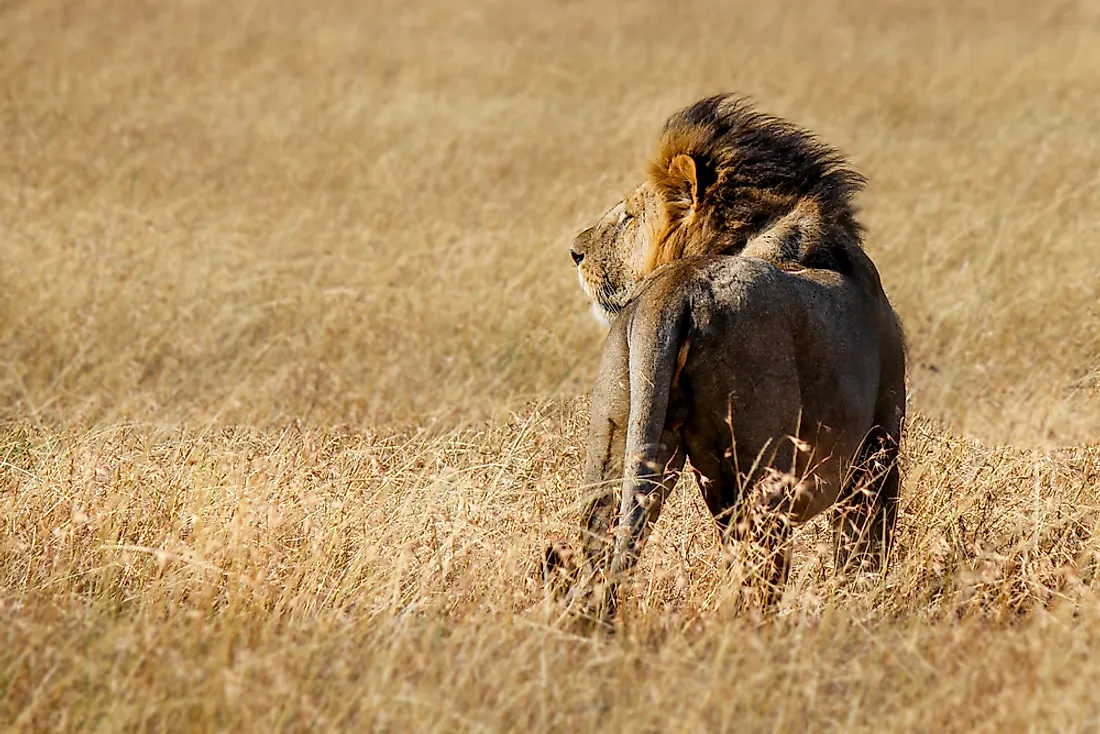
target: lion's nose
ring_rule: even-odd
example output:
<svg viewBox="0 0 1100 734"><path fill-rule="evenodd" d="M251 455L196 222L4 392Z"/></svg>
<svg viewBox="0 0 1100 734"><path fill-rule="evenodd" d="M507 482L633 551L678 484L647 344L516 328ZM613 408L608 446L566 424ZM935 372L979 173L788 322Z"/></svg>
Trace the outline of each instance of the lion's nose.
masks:
<svg viewBox="0 0 1100 734"><path fill-rule="evenodd" d="M584 259L584 254L576 251L577 250L571 250L570 253L573 260L576 265L580 265Z"/></svg>

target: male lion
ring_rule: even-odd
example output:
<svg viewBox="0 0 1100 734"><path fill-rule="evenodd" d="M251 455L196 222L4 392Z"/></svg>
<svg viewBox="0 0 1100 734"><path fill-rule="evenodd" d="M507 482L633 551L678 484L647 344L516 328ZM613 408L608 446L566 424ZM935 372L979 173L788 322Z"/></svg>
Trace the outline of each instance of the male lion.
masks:
<svg viewBox="0 0 1100 734"><path fill-rule="evenodd" d="M633 564L687 458L724 539L752 538L770 551L764 570L767 604L776 601L788 574L784 544L790 524L806 521L841 499L851 507L835 524L837 569L855 561L877 567L888 551L895 522L899 480L897 455L905 409L905 355L901 328L863 244L852 201L864 182L840 154L789 122L757 112L742 101L725 94L704 99L669 118L647 181L576 238L572 252L584 288L609 327L592 394L584 483L603 490L587 505L582 526L583 563L573 567L560 544L547 551L546 572L602 622L614 615L618 584Z"/></svg>

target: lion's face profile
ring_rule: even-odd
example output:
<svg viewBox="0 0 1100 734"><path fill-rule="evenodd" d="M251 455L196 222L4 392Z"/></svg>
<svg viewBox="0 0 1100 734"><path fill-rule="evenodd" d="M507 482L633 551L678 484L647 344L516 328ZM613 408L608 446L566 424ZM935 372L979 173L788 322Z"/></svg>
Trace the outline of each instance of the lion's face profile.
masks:
<svg viewBox="0 0 1100 734"><path fill-rule="evenodd" d="M598 319L605 324L629 302L637 285L651 269L647 261L652 242L661 228L663 211L657 194L648 182L638 187L625 199L614 206L593 226L581 232L572 244L571 255L577 266L582 287L593 302L593 310Z"/></svg>

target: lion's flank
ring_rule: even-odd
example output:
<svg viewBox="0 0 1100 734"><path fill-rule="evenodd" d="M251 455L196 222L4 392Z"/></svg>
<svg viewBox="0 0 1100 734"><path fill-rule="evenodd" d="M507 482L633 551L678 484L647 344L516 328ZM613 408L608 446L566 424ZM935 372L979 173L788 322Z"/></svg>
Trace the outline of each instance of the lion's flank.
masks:
<svg viewBox="0 0 1100 734"><path fill-rule="evenodd" d="M861 248L861 227L857 221L852 200L866 182L843 155L789 121L756 111L743 99L726 94L706 98L674 114L665 124L657 155L650 166L650 178L662 203L664 220L649 257L650 269L690 255L743 253L786 266L847 270L849 248Z"/></svg>

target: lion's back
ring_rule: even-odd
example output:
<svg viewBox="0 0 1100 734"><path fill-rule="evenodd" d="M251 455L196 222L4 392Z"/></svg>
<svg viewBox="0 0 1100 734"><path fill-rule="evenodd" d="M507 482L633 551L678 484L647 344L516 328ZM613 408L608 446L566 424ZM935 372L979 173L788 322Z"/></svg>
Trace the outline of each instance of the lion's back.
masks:
<svg viewBox="0 0 1100 734"><path fill-rule="evenodd" d="M813 422L836 426L844 435L859 438L872 425L883 371L876 305L853 279L831 271L791 271L757 258L737 256L704 256L676 261L655 271L624 315L623 336L629 339L630 323L639 319L655 320L667 338L685 343L681 379L691 403L686 407L708 434L721 431L731 411L737 416L742 434L759 434L763 439L796 424L801 414Z"/></svg>

